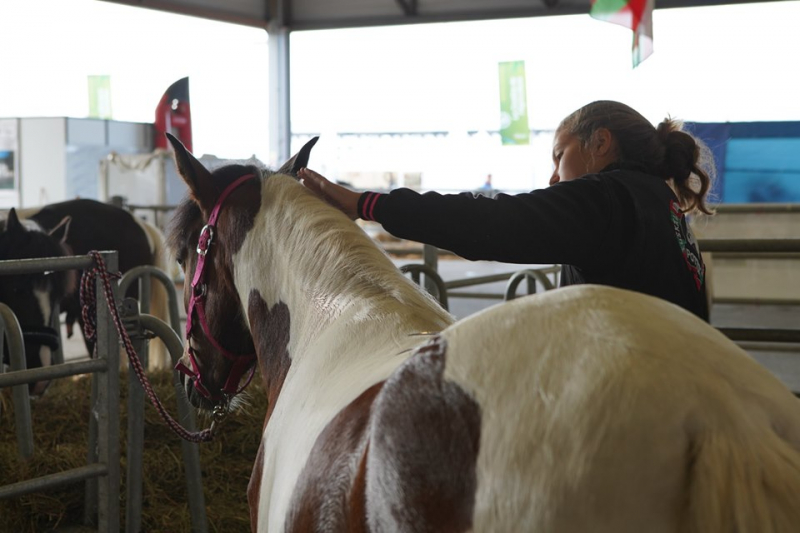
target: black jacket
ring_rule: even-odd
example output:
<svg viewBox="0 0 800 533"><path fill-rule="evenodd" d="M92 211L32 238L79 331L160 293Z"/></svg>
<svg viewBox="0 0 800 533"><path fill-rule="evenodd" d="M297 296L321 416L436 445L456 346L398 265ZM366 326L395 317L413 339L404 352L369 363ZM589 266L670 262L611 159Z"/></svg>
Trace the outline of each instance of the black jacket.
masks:
<svg viewBox="0 0 800 533"><path fill-rule="evenodd" d="M680 209L676 196L664 180L634 169L612 166L599 173L524 194L512 195L500 194L492 199L470 193L444 195L434 192L420 194L408 189L397 189L385 195L366 191L359 200L359 213L363 219L379 221L389 233L400 238L431 244L471 260L488 260L524 264L562 264L562 286L583 283L603 284L637 291L669 300L708 321L704 266L695 240Z"/></svg>

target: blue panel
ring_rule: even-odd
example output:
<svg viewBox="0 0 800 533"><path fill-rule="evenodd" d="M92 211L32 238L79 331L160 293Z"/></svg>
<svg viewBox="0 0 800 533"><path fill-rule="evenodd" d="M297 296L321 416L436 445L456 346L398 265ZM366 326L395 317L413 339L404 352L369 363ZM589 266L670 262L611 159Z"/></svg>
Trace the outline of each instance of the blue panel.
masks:
<svg viewBox="0 0 800 533"><path fill-rule="evenodd" d="M756 122L724 123L729 125L730 129L730 136L733 138L765 138L782 137L787 138L800 137L800 122Z"/></svg>
<svg viewBox="0 0 800 533"><path fill-rule="evenodd" d="M714 154L718 180L711 192L726 203L777 202L800 202L800 122L744 122L740 123L685 123L686 129L705 142Z"/></svg>
<svg viewBox="0 0 800 533"><path fill-rule="evenodd" d="M728 203L795 203L800 202L800 174L787 174L727 171L725 178L725 186L723 202Z"/></svg>
<svg viewBox="0 0 800 533"><path fill-rule="evenodd" d="M789 171L800 172L800 138L735 138L728 142L725 164L726 173L733 171L756 169L777 172Z"/></svg>
<svg viewBox="0 0 800 533"><path fill-rule="evenodd" d="M732 203L765 202L800 202L800 138L735 138L728 142L725 165L725 185L722 201Z"/></svg>

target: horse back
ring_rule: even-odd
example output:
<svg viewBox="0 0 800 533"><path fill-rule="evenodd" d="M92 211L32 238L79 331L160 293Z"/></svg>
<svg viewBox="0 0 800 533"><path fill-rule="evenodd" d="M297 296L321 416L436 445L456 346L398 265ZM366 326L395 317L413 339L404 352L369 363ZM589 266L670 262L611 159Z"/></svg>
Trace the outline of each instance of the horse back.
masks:
<svg viewBox="0 0 800 533"><path fill-rule="evenodd" d="M785 471L796 469L800 443L800 412L797 399L775 377L715 329L677 306L639 293L600 286L576 286L496 306L453 325L442 333L448 344L444 379L459 385L480 407L482 415L474 523L475 531L691 531L688 504L697 487L718 492L714 479L724 468L760 470L763 463L773 463L777 454L786 457ZM709 458L718 454L706 445L711 441L728 443L730 448L753 451L707 468ZM762 502L758 490L732 499ZM767 438L782 442L781 452L763 444ZM744 460L761 454L760 460Z"/></svg>
<svg viewBox="0 0 800 533"><path fill-rule="evenodd" d="M110 204L88 199L76 199L45 206L30 218L46 229L54 228L66 215L72 217L67 243L76 255L83 255L92 250L116 250L119 254L119 269L124 272L136 266L153 264L153 257L147 234L129 211Z"/></svg>
<svg viewBox="0 0 800 533"><path fill-rule="evenodd" d="M676 306L645 295L606 287L581 286L521 299L484 311L453 325L416 350L392 372L337 413L319 434L292 489L284 523L286 531L540 531L655 532L738 530L745 519L759 525L761 511L796 522L797 491L779 491L772 488L796 484L800 469L800 412L797 399L765 369L708 324ZM736 479L743 472L757 481L746 487ZM752 507L733 517L724 514L731 508L744 508ZM708 530L701 524L736 524ZM715 517L710 502L723 501Z"/></svg>

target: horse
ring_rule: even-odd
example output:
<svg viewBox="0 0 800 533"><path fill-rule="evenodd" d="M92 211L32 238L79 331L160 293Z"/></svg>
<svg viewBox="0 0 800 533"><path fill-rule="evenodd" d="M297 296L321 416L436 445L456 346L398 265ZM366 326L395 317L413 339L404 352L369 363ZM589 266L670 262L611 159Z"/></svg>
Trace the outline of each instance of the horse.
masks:
<svg viewBox="0 0 800 533"><path fill-rule="evenodd" d="M61 301L76 290L77 278L74 271L56 271L34 274L0 276L0 300L13 310L20 324L23 335L27 369L51 365L53 352L60 345L60 334L50 327L53 322L53 311ZM0 260L14 260L30 258L71 256L71 250L66 243L71 220L68 216L61 219L53 228L46 232L33 221L21 221L12 207L6 220L0 219ZM30 393L39 397L47 388L49 380L30 384ZM5 344L3 363L9 364L9 355Z"/></svg>
<svg viewBox="0 0 800 533"><path fill-rule="evenodd" d="M713 327L676 305L647 295L606 286L586 285L561 288L497 305L457 322L398 269L355 223L300 184L295 173L309 161L308 144L276 172L234 164L209 172L176 138L170 137L178 170L190 190L173 215L167 241L185 272L186 341L180 367L184 389L193 405L224 415L257 365L269 402L248 489L251 529L260 532L465 531L518 532L791 532L800 524L800 401L773 375Z"/></svg>
<svg viewBox="0 0 800 533"><path fill-rule="evenodd" d="M93 250L118 250L119 271L123 273L137 266L150 265L169 272L170 261L166 252L164 235L158 228L136 217L126 209L91 199L75 199L38 207L19 210L17 214L36 223L46 231L56 227L66 216L70 218L70 228L65 243L74 255L84 255ZM76 321L83 333L83 321L78 290L72 290L60 302L62 312L66 313L65 322L68 338L73 335ZM160 283L153 283L150 313L168 321L167 295ZM171 359L162 343L151 343L148 369L158 369L171 367ZM88 353L93 353L93 343L84 337ZM132 288L131 295L136 296L136 289ZM121 365L125 365L125 358L121 358Z"/></svg>

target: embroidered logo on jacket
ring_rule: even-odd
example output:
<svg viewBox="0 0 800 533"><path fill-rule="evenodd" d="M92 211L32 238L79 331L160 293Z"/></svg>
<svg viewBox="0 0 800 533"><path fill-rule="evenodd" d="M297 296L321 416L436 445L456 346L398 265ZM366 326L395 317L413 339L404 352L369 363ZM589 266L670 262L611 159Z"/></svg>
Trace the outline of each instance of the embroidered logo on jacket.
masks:
<svg viewBox="0 0 800 533"><path fill-rule="evenodd" d="M685 215L676 201L670 200L670 212L674 230L685 261L689 270L693 274L697 289L701 290L704 280L705 267L700 257L698 245L694 236L686 221Z"/></svg>

